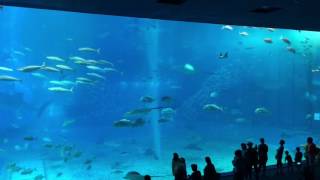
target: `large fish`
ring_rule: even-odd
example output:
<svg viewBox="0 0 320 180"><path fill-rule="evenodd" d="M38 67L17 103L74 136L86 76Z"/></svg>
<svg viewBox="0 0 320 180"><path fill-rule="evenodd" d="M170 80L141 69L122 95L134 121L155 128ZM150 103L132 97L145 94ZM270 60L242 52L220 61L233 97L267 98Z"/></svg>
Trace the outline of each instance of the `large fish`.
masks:
<svg viewBox="0 0 320 180"><path fill-rule="evenodd" d="M1 72L2 71L6 71L11 72L13 71L13 69L5 67L0 67Z"/></svg>
<svg viewBox="0 0 320 180"><path fill-rule="evenodd" d="M4 75L0 75L0 81L21 81L21 79L16 78L12 76Z"/></svg>
<svg viewBox="0 0 320 180"><path fill-rule="evenodd" d="M49 87L48 90L54 92L68 92L72 93L73 92L73 88L69 89L68 89L61 87Z"/></svg>
<svg viewBox="0 0 320 180"><path fill-rule="evenodd" d="M79 50L77 51L86 52L95 52L99 54L100 54L100 50L102 50L100 48L96 49L88 47L82 47L77 49Z"/></svg>
<svg viewBox="0 0 320 180"><path fill-rule="evenodd" d="M41 65L33 65L22 67L16 70L23 72L32 72L37 71L45 67L46 66L45 62Z"/></svg>

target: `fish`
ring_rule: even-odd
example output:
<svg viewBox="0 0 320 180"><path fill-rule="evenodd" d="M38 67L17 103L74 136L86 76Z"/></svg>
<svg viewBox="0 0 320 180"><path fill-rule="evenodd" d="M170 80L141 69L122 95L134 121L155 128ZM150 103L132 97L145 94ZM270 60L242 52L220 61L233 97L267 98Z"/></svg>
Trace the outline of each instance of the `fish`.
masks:
<svg viewBox="0 0 320 180"><path fill-rule="evenodd" d="M34 72L36 73L31 73L32 76L44 79L48 79L46 78L48 77L40 73Z"/></svg>
<svg viewBox="0 0 320 180"><path fill-rule="evenodd" d="M272 38L264 38L264 42L268 44L272 44L273 42Z"/></svg>
<svg viewBox="0 0 320 180"><path fill-rule="evenodd" d="M245 118L236 118L234 121L237 123L243 123L249 121Z"/></svg>
<svg viewBox="0 0 320 180"><path fill-rule="evenodd" d="M94 81L88 78L84 77L77 77L76 79L77 81L81 81L90 83L94 82Z"/></svg>
<svg viewBox="0 0 320 180"><path fill-rule="evenodd" d="M76 80L76 84L80 84L91 85L95 85L95 82L90 82L78 80Z"/></svg>
<svg viewBox="0 0 320 180"><path fill-rule="evenodd" d="M271 32L275 32L276 29L272 28L267 28L267 31Z"/></svg>
<svg viewBox="0 0 320 180"><path fill-rule="evenodd" d="M168 107L169 108L164 108L160 110L160 112L161 118L168 119L172 119L173 115L177 112L172 108Z"/></svg>
<svg viewBox="0 0 320 180"><path fill-rule="evenodd" d="M79 50L77 51L86 52L95 52L99 54L100 54L101 49L100 48L96 49L88 47L82 47L77 49Z"/></svg>
<svg viewBox="0 0 320 180"><path fill-rule="evenodd" d="M23 72L32 72L40 70L46 67L46 63L44 62L43 61L42 65L38 66L40 65L32 65L19 68L16 70Z"/></svg>
<svg viewBox="0 0 320 180"><path fill-rule="evenodd" d="M50 84L61 86L72 86L76 85L76 83L71 81L66 80L60 81L54 80L49 81Z"/></svg>
<svg viewBox="0 0 320 180"><path fill-rule="evenodd" d="M34 180L41 180L45 179L45 176L42 175L38 175L34 177Z"/></svg>
<svg viewBox="0 0 320 180"><path fill-rule="evenodd" d="M44 144L46 145L42 145L46 148L53 148L55 146L51 144Z"/></svg>
<svg viewBox="0 0 320 180"><path fill-rule="evenodd" d="M25 56L25 52L24 54L23 52L14 50L13 53L14 54L22 56Z"/></svg>
<svg viewBox="0 0 320 180"><path fill-rule="evenodd" d="M49 87L48 90L54 92L66 92L73 93L73 87L69 89L68 89L61 87Z"/></svg>
<svg viewBox="0 0 320 180"><path fill-rule="evenodd" d="M150 103L154 102L154 98L153 98L150 96L144 96L140 98L140 101L144 103Z"/></svg>
<svg viewBox="0 0 320 180"><path fill-rule="evenodd" d="M36 140L36 138L32 136L27 136L23 138L25 141L32 141Z"/></svg>
<svg viewBox="0 0 320 180"><path fill-rule="evenodd" d="M13 69L5 67L1 67L0 65L0 71L4 71L11 72L13 71Z"/></svg>
<svg viewBox="0 0 320 180"><path fill-rule="evenodd" d="M192 65L187 63L187 64L184 65L184 70L187 72L194 72L195 70L195 69Z"/></svg>
<svg viewBox="0 0 320 180"><path fill-rule="evenodd" d="M24 50L30 52L32 52L32 49L27 47L25 47Z"/></svg>
<svg viewBox="0 0 320 180"><path fill-rule="evenodd" d="M259 107L257 108L256 108L254 112L256 113L254 114L267 114L271 112L266 108L264 107Z"/></svg>
<svg viewBox="0 0 320 180"><path fill-rule="evenodd" d="M67 120L63 122L62 127L64 127L64 128L69 126L75 123L77 121L73 120Z"/></svg>
<svg viewBox="0 0 320 180"><path fill-rule="evenodd" d="M87 62L87 63L91 65L96 65L100 63L96 60L90 59L89 59L85 61Z"/></svg>
<svg viewBox="0 0 320 180"><path fill-rule="evenodd" d="M23 175L27 175L32 174L34 170L29 168L30 169L26 169L22 170L20 174Z"/></svg>
<svg viewBox="0 0 320 180"><path fill-rule="evenodd" d="M65 62L65 60L57 56L46 56L46 59L53 61L64 62Z"/></svg>
<svg viewBox="0 0 320 180"><path fill-rule="evenodd" d="M74 70L70 67L66 65L65 65L60 64L56 65L56 67L61 69L62 70L66 70L70 71Z"/></svg>
<svg viewBox="0 0 320 180"><path fill-rule="evenodd" d="M98 63L101 64L105 65L109 65L113 67L114 67L114 64L106 60L98 60Z"/></svg>
<svg viewBox="0 0 320 180"><path fill-rule="evenodd" d="M123 128L128 127L132 128L136 127L140 127L145 125L146 121L141 118L137 118L139 119L133 120L123 119L116 121L113 122L113 126L119 128Z"/></svg>
<svg viewBox="0 0 320 180"><path fill-rule="evenodd" d="M77 61L85 61L87 60L83 58L78 56L73 56L69 57L70 60Z"/></svg>
<svg viewBox="0 0 320 180"><path fill-rule="evenodd" d="M132 121L131 122L131 127L140 127L145 125L146 123L146 121L144 119L140 118L137 119Z"/></svg>
<svg viewBox="0 0 320 180"><path fill-rule="evenodd" d="M132 121L127 119L121 119L117 121L115 121L113 122L113 126L116 127L120 128L125 127L132 127Z"/></svg>
<svg viewBox="0 0 320 180"><path fill-rule="evenodd" d="M43 67L41 69L48 72L62 72L58 69L53 67L47 66Z"/></svg>
<svg viewBox="0 0 320 180"><path fill-rule="evenodd" d="M75 152L73 156L76 158L79 158L82 154L82 152L78 151L79 152Z"/></svg>
<svg viewBox="0 0 320 180"><path fill-rule="evenodd" d="M224 25L224 27L223 25L221 29L224 30L232 31L233 29L233 27L229 25Z"/></svg>
<svg viewBox="0 0 320 180"><path fill-rule="evenodd" d="M12 76L4 75L0 75L0 81L22 81L22 80Z"/></svg>
<svg viewBox="0 0 320 180"><path fill-rule="evenodd" d="M148 108L144 108L142 109L137 109L127 112L126 112L124 116L139 115L143 114L147 114L151 112L153 110Z"/></svg>
<svg viewBox="0 0 320 180"><path fill-rule="evenodd" d="M249 36L249 33L247 32L239 32L239 35L244 36L244 37Z"/></svg>
<svg viewBox="0 0 320 180"><path fill-rule="evenodd" d="M163 96L162 98L161 96L161 101L167 103L171 103L172 101L172 97L168 96Z"/></svg>
<svg viewBox="0 0 320 180"><path fill-rule="evenodd" d="M228 52L222 53L221 51L219 54L219 59L224 59L228 58Z"/></svg>
<svg viewBox="0 0 320 180"><path fill-rule="evenodd" d="M86 169L89 170L91 170L92 169L92 165L88 165Z"/></svg>
<svg viewBox="0 0 320 180"><path fill-rule="evenodd" d="M99 74L95 73L85 73L89 76L90 76L100 79L104 80L107 79L103 76Z"/></svg>
<svg viewBox="0 0 320 180"><path fill-rule="evenodd" d="M281 36L280 39L281 40L285 43L289 45L291 45L291 42L288 38Z"/></svg>
<svg viewBox="0 0 320 180"><path fill-rule="evenodd" d="M223 108L215 104L207 104L203 106L203 110L208 111L218 111L222 112L223 110Z"/></svg>
<svg viewBox="0 0 320 180"><path fill-rule="evenodd" d="M57 173L56 177L60 177L64 174L62 172L58 172L60 173Z"/></svg>
<svg viewBox="0 0 320 180"><path fill-rule="evenodd" d="M218 92L214 91L212 92L211 92L209 96L212 98L214 98L218 96Z"/></svg>
<svg viewBox="0 0 320 180"><path fill-rule="evenodd" d="M98 66L89 65L85 67L91 70L102 72L103 72L107 71L103 68L98 67Z"/></svg>
<svg viewBox="0 0 320 180"><path fill-rule="evenodd" d="M295 54L296 52L296 50L292 47L287 47L287 50L292 53Z"/></svg>
<svg viewBox="0 0 320 180"><path fill-rule="evenodd" d="M107 67L102 69L106 72L117 72L117 70L113 68L109 68Z"/></svg>

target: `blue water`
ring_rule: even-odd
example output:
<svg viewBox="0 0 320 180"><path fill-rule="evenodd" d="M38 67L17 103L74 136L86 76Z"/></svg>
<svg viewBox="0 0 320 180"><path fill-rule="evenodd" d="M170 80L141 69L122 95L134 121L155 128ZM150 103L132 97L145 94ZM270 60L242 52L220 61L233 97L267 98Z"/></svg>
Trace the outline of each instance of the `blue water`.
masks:
<svg viewBox="0 0 320 180"><path fill-rule="evenodd" d="M280 138L286 138L286 148L293 153L294 148L305 142L305 138L311 135L315 137L320 134L318 121L313 120L313 114L319 111L318 102L319 76L316 71L319 65L319 61L320 34L316 32L276 29L272 32L265 28L233 26L233 30L222 29L223 25L201 24L120 17L5 7L0 13L0 66L11 68L12 72L0 70L0 75L8 75L21 79L21 83L0 81L0 165L3 170L0 178L17 180L42 176L47 179L55 179L60 173L60 179L121 179L127 172L132 171L159 176L170 180L171 172L171 157L173 152L177 152L186 158L188 164L197 163L202 170L205 156L210 154L219 172L227 172L232 170L231 162L234 150L238 149L241 142L252 141L257 144L260 137L264 137L270 148L270 164L274 163L274 154ZM110 61L114 66L103 64L93 64L101 68L114 68L116 71L104 72L90 69L68 58L76 55L85 59ZM45 61L47 66L54 67L58 64L68 65L73 71L51 72L40 69L33 73L21 72L15 69L30 65L41 65ZM73 86L62 86L67 89L73 88L73 92L54 92L47 88L58 86L49 82L54 80L59 81L66 80L74 82ZM115 127L114 122L125 118L132 121L143 117L144 125L137 127ZM154 108L149 114L124 117L124 113L141 108ZM167 122L159 123L162 108L172 108L173 112ZM218 105L222 110L206 112L202 107L207 104ZM78 77L86 77L95 80L91 84L74 83ZM78 51L82 47L101 49L100 53ZM64 58L65 62L59 62L46 59L47 55ZM152 96L153 102L144 104L140 98L146 96ZM90 72L99 73L105 80L86 75ZM254 109L264 106L268 112L257 114ZM171 102L161 102L162 96L170 96ZM22 171L29 168L33 169L30 174L22 175ZM228 52L228 58L219 59L219 54ZM264 38L272 38L273 43L265 43ZM194 70L184 68L185 64L190 64ZM289 38L290 44L284 42L281 37ZM241 36L240 32L247 32L249 36ZM293 47L295 52L289 51L287 47ZM24 140L31 136L33 140Z"/></svg>

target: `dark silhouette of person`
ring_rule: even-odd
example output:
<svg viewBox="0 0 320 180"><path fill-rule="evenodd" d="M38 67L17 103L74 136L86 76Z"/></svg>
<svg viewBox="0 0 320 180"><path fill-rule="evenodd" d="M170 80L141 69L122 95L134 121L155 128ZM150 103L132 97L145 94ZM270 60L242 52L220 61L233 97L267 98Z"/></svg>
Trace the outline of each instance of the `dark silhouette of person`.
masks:
<svg viewBox="0 0 320 180"><path fill-rule="evenodd" d="M180 160L182 164L181 173L183 178L186 179L187 179L187 172L186 168L187 170L186 162L185 158L181 157Z"/></svg>
<svg viewBox="0 0 320 180"><path fill-rule="evenodd" d="M300 147L297 147L296 150L294 161L297 168L299 170L301 166L302 162L303 155L301 151L300 152Z"/></svg>
<svg viewBox="0 0 320 180"><path fill-rule="evenodd" d="M218 179L218 175L216 171L215 167L212 162L210 157L206 156L208 157L205 157L206 165L204 169L204 173L203 180L216 180Z"/></svg>
<svg viewBox="0 0 320 180"><path fill-rule="evenodd" d="M179 158L176 162L175 160L174 169L174 174L175 180L186 180L187 178L186 163L185 159L183 157Z"/></svg>
<svg viewBox="0 0 320 180"><path fill-rule="evenodd" d="M245 143L241 143L241 149L242 157L244 161L245 167L246 167L244 173L244 178L247 179L248 179L249 175L249 171L251 171L251 168L249 164L249 159L248 155L249 156L247 152L247 145Z"/></svg>
<svg viewBox="0 0 320 180"><path fill-rule="evenodd" d="M242 155L242 151L239 149L240 150L236 150L234 154L235 156L232 162L234 168L233 170L234 176L234 180L244 180L245 177L246 167L247 169L245 160Z"/></svg>
<svg viewBox="0 0 320 180"><path fill-rule="evenodd" d="M176 169L178 164L180 160L178 153L173 153L172 164L172 175L175 176L176 176Z"/></svg>
<svg viewBox="0 0 320 180"><path fill-rule="evenodd" d="M316 153L316 149L317 149L315 144L313 143L313 139L312 137L308 137L307 139L307 143L305 151L306 151L305 154L306 161L307 165L313 165L315 161Z"/></svg>
<svg viewBox="0 0 320 180"><path fill-rule="evenodd" d="M289 151L285 151L285 161L287 164L288 170L289 172L293 172L293 160L290 154L289 155Z"/></svg>
<svg viewBox="0 0 320 180"><path fill-rule="evenodd" d="M193 164L191 165L192 173L189 178L189 180L202 180L201 172L199 171L197 165L195 164Z"/></svg>
<svg viewBox="0 0 320 180"><path fill-rule="evenodd" d="M151 180L151 176L147 175L145 175L144 178L144 180Z"/></svg>
<svg viewBox="0 0 320 180"><path fill-rule="evenodd" d="M253 144L252 142L248 142L247 156L248 160L249 168L248 175L251 180L252 176L252 168L254 168L255 172L256 179L258 179L258 165L257 167L258 161L258 156L257 147L253 148Z"/></svg>
<svg viewBox="0 0 320 180"><path fill-rule="evenodd" d="M265 140L266 139L262 138L260 139L260 143L258 147L258 155L259 171L263 170L262 171L263 175L265 175L267 160L268 162L268 146L269 145L265 144Z"/></svg>
<svg viewBox="0 0 320 180"><path fill-rule="evenodd" d="M245 143L241 143L241 147L242 157L244 157L247 151L247 145Z"/></svg>
<svg viewBox="0 0 320 180"><path fill-rule="evenodd" d="M277 150L276 155L275 157L277 162L276 166L277 168L277 172L275 173L280 174L282 175L283 173L282 169L283 165L282 160L284 150L284 146L285 142L282 138L279 143L280 145L280 146Z"/></svg>

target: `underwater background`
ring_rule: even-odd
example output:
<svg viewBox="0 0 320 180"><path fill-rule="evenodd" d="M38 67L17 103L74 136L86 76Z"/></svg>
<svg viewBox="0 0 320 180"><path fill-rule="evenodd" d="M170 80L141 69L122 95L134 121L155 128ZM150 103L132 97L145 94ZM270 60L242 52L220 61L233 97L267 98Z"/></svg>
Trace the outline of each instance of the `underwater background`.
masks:
<svg viewBox="0 0 320 180"><path fill-rule="evenodd" d="M43 10L4 7L0 12L0 176L3 180L42 179L63 179L91 180L122 179L129 172L134 171L155 176L159 179L171 179L171 160L173 151L186 158L189 172L190 163L197 163L200 169L204 169L204 157L210 155L219 173L232 171L233 152L240 147L240 143L251 141L258 144L259 138L264 137L269 145L269 164L275 164L274 154L280 138L284 138L286 142L285 148L292 152L298 146L304 143L307 136L319 137L320 133L318 120L319 102L320 72L319 63L320 33L316 32L267 28L192 23L98 15Z"/></svg>

